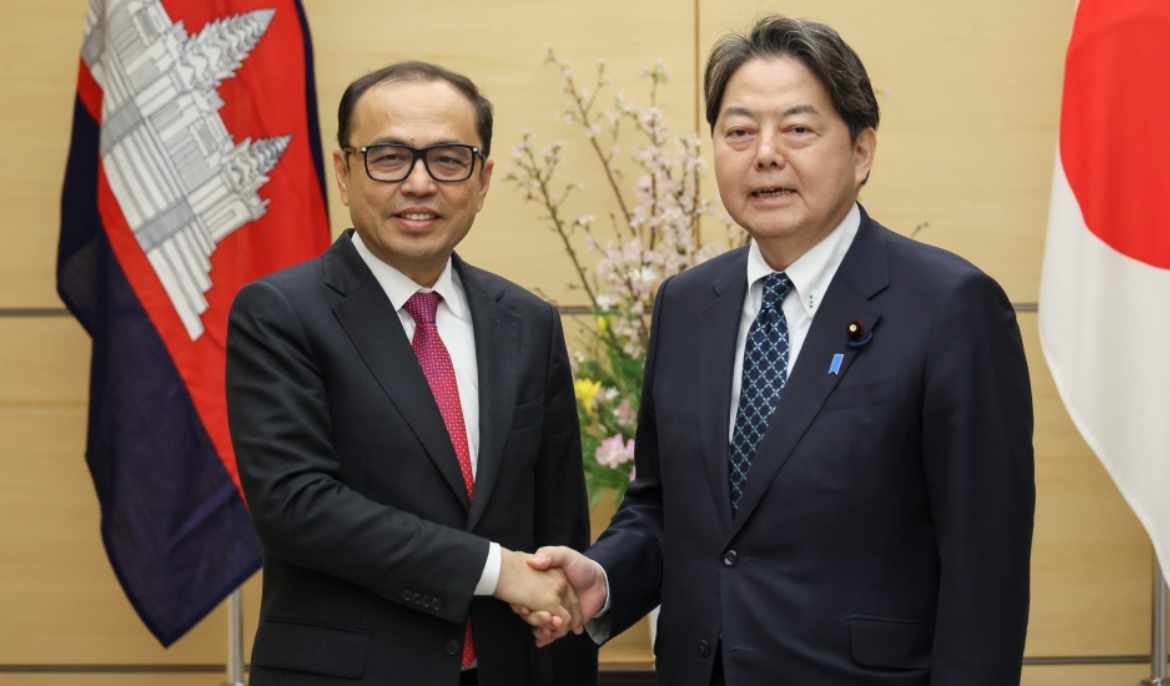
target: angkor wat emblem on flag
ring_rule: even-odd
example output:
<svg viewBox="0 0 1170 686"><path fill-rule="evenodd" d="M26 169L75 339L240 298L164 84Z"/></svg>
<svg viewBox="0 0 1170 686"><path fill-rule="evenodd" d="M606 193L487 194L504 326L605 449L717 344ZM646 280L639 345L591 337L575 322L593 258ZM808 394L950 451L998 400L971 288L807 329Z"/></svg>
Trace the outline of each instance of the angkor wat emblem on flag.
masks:
<svg viewBox="0 0 1170 686"><path fill-rule="evenodd" d="M107 0L103 10L91 0L82 57L103 91L100 150L104 171L122 212L192 340L205 332L200 316L208 308L204 294L212 287L210 256L224 237L265 214L268 202L257 195L292 139L287 135L235 143L218 112L224 103L216 90L222 81L232 76L268 29L275 10L258 10L209 22L196 36L189 36L182 22L173 22L159 0Z"/></svg>

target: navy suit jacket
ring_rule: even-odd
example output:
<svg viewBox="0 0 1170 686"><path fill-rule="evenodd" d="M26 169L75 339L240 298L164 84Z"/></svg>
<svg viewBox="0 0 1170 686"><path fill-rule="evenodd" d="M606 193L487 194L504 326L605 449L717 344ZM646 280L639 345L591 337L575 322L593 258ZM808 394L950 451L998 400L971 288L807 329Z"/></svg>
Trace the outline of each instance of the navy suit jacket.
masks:
<svg viewBox="0 0 1170 686"><path fill-rule="evenodd" d="M1030 549L1034 506L1031 399L1027 364L1013 308L998 284L971 264L947 252L909 240L882 227L863 212L860 229L822 301L751 468L740 510L732 517L727 474L731 378L738 325L746 289L746 248L736 249L664 282L656 298L637 437L636 479L609 528L588 553L606 568L611 586L610 630L621 631L658 603L662 604L656 650L659 682L673 686L706 686L720 653L729 686L975 686L1006 686L1019 681L1028 610ZM846 328L861 321L867 335L851 341ZM835 353L844 355L837 374L829 369Z"/></svg>
<svg viewBox="0 0 1170 686"><path fill-rule="evenodd" d="M238 294L230 315L227 374L229 419L242 482L264 550L263 599L250 672L252 685L458 684L465 621L471 619L479 666L479 683L485 686L596 684L596 647L579 636L537 651L528 626L495 598L472 597L492 539L511 549L531 551L542 545L587 546L589 525L571 373L557 310L519 287L455 258L473 320L479 384L480 442L474 499L469 499L443 419L393 306L345 234L322 256L249 285Z"/></svg>

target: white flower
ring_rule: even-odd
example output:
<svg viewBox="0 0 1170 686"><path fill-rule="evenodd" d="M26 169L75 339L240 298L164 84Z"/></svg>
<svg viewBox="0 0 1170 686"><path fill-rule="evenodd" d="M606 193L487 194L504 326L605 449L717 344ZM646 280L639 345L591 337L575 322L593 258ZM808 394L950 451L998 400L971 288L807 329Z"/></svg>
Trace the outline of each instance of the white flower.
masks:
<svg viewBox="0 0 1170 686"><path fill-rule="evenodd" d="M643 251L641 242L637 239L630 239L623 244L622 257L625 261L635 263L639 262Z"/></svg>

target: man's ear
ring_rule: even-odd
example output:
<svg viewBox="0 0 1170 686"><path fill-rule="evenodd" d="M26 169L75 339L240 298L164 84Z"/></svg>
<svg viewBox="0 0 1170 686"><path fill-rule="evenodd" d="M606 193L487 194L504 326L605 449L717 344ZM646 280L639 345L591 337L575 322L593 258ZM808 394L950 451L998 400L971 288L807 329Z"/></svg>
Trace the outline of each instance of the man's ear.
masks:
<svg viewBox="0 0 1170 686"><path fill-rule="evenodd" d="M350 205L348 201L350 173L348 158L348 154L344 151L340 149L334 149L332 157L336 181L338 188L341 201L346 206Z"/></svg>
<svg viewBox="0 0 1170 686"><path fill-rule="evenodd" d="M853 143L853 155L855 171L855 184L860 188L868 181L876 152L876 132L872 127L868 127L859 133Z"/></svg>
<svg viewBox="0 0 1170 686"><path fill-rule="evenodd" d="M490 185L492 174L494 167L494 161L489 159L484 159L480 175L481 187L478 192L477 211L482 210Z"/></svg>

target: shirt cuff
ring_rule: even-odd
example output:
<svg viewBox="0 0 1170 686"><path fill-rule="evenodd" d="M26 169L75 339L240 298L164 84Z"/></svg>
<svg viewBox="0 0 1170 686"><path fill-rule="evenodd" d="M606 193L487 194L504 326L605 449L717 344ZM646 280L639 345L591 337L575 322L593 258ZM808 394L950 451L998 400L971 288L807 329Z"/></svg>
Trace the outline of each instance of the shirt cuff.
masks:
<svg viewBox="0 0 1170 686"><path fill-rule="evenodd" d="M501 569L502 561L501 546L495 542L490 542L488 554L479 580L474 591L475 596L493 596L497 590Z"/></svg>
<svg viewBox="0 0 1170 686"><path fill-rule="evenodd" d="M605 584L605 601L601 609L595 617L602 617L610 610L611 597L610 584L608 579L608 575L601 563L594 562L600 570Z"/></svg>
<svg viewBox="0 0 1170 686"><path fill-rule="evenodd" d="M586 623L586 631L595 644L600 646L610 638L611 630L611 623L606 615L610 608L611 595L608 574L600 563L593 561L601 571L605 585L605 601L602 608L594 618Z"/></svg>

